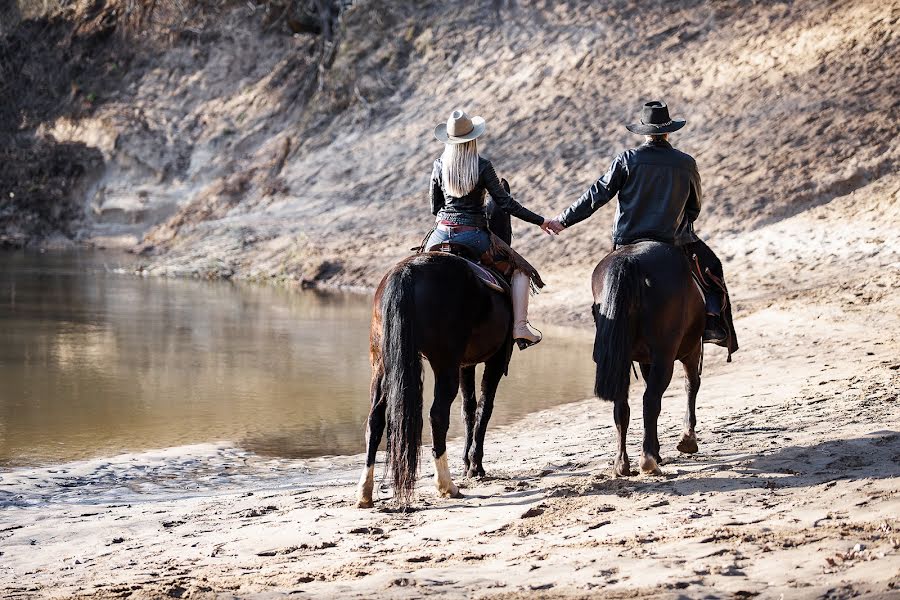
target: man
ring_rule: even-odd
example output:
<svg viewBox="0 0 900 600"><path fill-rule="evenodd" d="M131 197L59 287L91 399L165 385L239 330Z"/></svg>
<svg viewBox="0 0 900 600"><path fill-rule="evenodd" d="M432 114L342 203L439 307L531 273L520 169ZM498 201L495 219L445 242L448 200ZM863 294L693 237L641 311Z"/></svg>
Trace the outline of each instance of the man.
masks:
<svg viewBox="0 0 900 600"><path fill-rule="evenodd" d="M717 257L693 232L693 223L700 214L702 196L700 178L694 158L675 149L668 141L668 134L683 128L685 119L671 119L665 102L653 101L643 105L640 123L625 125L629 131L645 136L645 143L616 156L607 172L574 203L547 226L556 233L586 219L618 194L618 201L613 238L615 247L649 239L682 247L690 261L699 263L702 281L706 286L707 321L703 340L729 348L729 355L738 349L721 264Z"/></svg>

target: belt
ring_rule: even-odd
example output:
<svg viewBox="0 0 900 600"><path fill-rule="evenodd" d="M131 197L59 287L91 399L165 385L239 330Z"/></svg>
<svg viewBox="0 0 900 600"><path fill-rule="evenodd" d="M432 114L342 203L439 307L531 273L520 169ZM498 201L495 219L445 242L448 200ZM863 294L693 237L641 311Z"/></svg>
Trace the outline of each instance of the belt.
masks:
<svg viewBox="0 0 900 600"><path fill-rule="evenodd" d="M460 232L471 231L475 231L481 229L478 227L458 224L443 220L438 222L437 229L447 231Z"/></svg>

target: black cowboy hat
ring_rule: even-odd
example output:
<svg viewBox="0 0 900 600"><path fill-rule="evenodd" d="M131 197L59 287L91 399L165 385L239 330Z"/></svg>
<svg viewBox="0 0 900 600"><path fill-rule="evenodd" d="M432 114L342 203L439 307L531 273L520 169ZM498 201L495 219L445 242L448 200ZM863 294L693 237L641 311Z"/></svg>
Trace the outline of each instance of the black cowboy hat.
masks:
<svg viewBox="0 0 900 600"><path fill-rule="evenodd" d="M641 113L641 122L636 124L628 124L625 128L634 133L644 135L654 135L673 132L682 128L687 122L683 119L670 119L667 105L663 102L659 101L651 101L644 104Z"/></svg>

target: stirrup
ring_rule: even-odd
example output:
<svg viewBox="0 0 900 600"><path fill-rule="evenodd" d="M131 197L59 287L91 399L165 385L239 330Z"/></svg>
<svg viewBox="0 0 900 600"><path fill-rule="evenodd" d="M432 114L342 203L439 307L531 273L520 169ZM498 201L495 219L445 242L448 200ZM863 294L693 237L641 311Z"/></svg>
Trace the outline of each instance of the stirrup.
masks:
<svg viewBox="0 0 900 600"><path fill-rule="evenodd" d="M543 339L541 338L536 341L532 341L525 338L515 338L515 342L520 350L524 350L530 347L539 343Z"/></svg>
<svg viewBox="0 0 900 600"><path fill-rule="evenodd" d="M708 329L703 332L702 341L705 343L712 343L718 345L723 345L727 340L727 333L721 330L715 329Z"/></svg>
<svg viewBox="0 0 900 600"><path fill-rule="evenodd" d="M702 339L703 343L711 343L724 346L728 338L728 332L723 318L719 315L709 315L708 322L703 332Z"/></svg>
<svg viewBox="0 0 900 600"><path fill-rule="evenodd" d="M541 331L537 330L538 340L531 340L527 338L519 337L514 337L514 340L518 346L520 350L524 350L538 343L543 340L543 335ZM526 320L525 324L525 328L530 330L529 324Z"/></svg>

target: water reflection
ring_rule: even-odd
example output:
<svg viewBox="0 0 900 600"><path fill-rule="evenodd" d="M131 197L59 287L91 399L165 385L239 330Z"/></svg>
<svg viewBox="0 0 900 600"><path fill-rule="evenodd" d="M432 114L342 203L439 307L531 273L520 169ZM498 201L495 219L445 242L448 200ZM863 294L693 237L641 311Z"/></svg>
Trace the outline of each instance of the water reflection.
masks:
<svg viewBox="0 0 900 600"><path fill-rule="evenodd" d="M326 294L229 283L132 278L107 271L126 258L98 253L37 254L0 253L0 463L9 465L57 461L198 442L228 440L264 454L298 457L361 452L369 373L367 350L370 299L363 296ZM528 412L589 395L592 376L589 339L550 335L539 347L514 356L510 377L502 381L493 423L508 422ZM454 413L455 431L460 431L458 413Z"/></svg>

